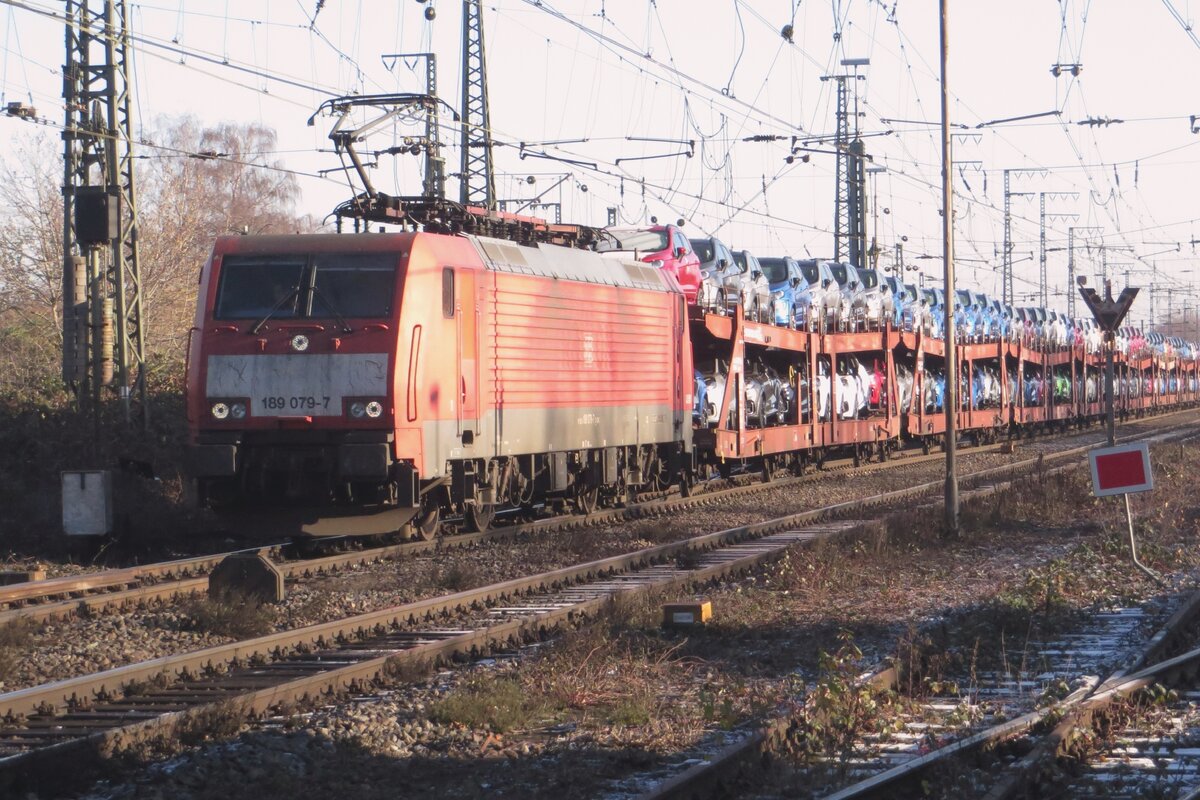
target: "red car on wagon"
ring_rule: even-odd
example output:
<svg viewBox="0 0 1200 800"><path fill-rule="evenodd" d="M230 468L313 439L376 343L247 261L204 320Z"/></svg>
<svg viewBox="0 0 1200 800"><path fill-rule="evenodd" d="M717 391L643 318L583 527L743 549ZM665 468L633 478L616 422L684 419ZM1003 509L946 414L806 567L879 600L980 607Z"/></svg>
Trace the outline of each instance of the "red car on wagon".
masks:
<svg viewBox="0 0 1200 800"><path fill-rule="evenodd" d="M700 260L683 231L676 225L669 224L646 227L610 227L603 231L596 249L601 252L634 253L633 257L646 263L661 262L661 268L673 274L683 291L689 305L696 305L701 283Z"/></svg>

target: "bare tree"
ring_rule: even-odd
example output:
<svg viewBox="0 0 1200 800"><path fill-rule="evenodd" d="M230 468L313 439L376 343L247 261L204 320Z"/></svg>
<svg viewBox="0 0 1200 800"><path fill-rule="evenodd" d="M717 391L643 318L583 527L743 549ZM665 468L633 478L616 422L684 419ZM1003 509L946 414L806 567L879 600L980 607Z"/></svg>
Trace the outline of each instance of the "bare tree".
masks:
<svg viewBox="0 0 1200 800"><path fill-rule="evenodd" d="M233 232L270 233L312 229L311 219L297 217L294 210L298 194L296 180L275 157L275 131L262 125L226 123L207 128L193 117L159 120L147 146L138 148L139 224L143 311L146 323L148 356L152 371L174 373L181 369L186 336L194 314L198 274L217 236ZM0 353L0 395L12 396L29 390L56 387L61 343L62 160L55 137L31 137L20 143L11 159L0 163Z"/></svg>
<svg viewBox="0 0 1200 800"><path fill-rule="evenodd" d="M225 123L205 128L192 116L160 122L160 132L152 137L161 149L149 150L142 181L140 231L144 309L158 360L173 369L181 356L195 306L198 273L217 236L233 233L289 233L306 224L295 216L294 208L298 193L296 180L273 156L277 146L275 131L262 125Z"/></svg>
<svg viewBox="0 0 1200 800"><path fill-rule="evenodd" d="M0 351L4 352L4 367L0 372L0 390L19 388L45 390L57 380L61 340L61 304L62 178L61 157L54 154L52 140L31 137L17 143L14 160L0 164L0 205L4 208L0 222Z"/></svg>

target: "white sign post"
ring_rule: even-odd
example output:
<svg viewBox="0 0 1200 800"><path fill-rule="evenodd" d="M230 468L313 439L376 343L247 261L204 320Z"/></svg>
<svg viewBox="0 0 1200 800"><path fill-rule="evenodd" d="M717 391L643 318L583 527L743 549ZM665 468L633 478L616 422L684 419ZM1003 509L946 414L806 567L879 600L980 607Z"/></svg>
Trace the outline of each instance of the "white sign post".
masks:
<svg viewBox="0 0 1200 800"><path fill-rule="evenodd" d="M1103 497L1119 494L1123 496L1128 526L1132 557L1136 566L1159 583L1165 583L1161 576L1141 563L1137 554L1132 517L1129 500L1129 493L1153 490L1153 479L1149 456L1149 445L1145 442L1096 449L1089 452L1089 456L1094 496Z"/></svg>

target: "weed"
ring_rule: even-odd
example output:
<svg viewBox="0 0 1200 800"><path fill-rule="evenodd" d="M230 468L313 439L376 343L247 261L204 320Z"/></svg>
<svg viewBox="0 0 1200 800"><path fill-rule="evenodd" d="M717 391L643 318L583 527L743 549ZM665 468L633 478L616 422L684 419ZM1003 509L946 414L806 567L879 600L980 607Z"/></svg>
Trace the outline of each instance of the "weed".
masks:
<svg viewBox="0 0 1200 800"><path fill-rule="evenodd" d="M645 725L654 717L657 704L647 691L636 691L619 699L610 709L606 716L611 724L628 727Z"/></svg>
<svg viewBox="0 0 1200 800"><path fill-rule="evenodd" d="M700 697L701 709L705 722L710 724L715 723L724 729L730 729L737 723L738 719L732 699L719 688L711 688L706 686L701 688Z"/></svg>
<svg viewBox="0 0 1200 800"><path fill-rule="evenodd" d="M247 717L247 713L243 705L235 701L229 701L224 703L208 706L184 718L176 728L176 735L181 745L192 746L211 740L228 738L238 733Z"/></svg>
<svg viewBox="0 0 1200 800"><path fill-rule="evenodd" d="M519 681L512 677L502 677L489 674L480 674L471 678L463 685L433 704L429 714L432 720L445 724L456 724L475 729L486 729L499 733L525 728L544 713L544 706L535 699L527 698Z"/></svg>
<svg viewBox="0 0 1200 800"><path fill-rule="evenodd" d="M245 595L231 591L208 596L196 596L187 601L184 608L187 629L199 632L240 639L264 635L270 631L276 616L272 609Z"/></svg>
<svg viewBox="0 0 1200 800"><path fill-rule="evenodd" d="M836 758L843 766L851 758L861 737L866 733L879 731L883 723L882 708L873 688L859 682L858 664L862 657L849 632L844 631L838 636L842 644L835 653L822 652L820 658L820 677L806 697L802 714L789 734L789 740L800 755L813 759Z"/></svg>
<svg viewBox="0 0 1200 800"><path fill-rule="evenodd" d="M18 620L0 627L0 684L6 684L14 680L17 667L22 655L30 646L35 628L34 624L26 620Z"/></svg>
<svg viewBox="0 0 1200 800"><path fill-rule="evenodd" d="M396 682L406 684L419 683L428 677L434 669L434 663L428 659L395 658L388 661L385 666L384 673L387 678Z"/></svg>
<svg viewBox="0 0 1200 800"><path fill-rule="evenodd" d="M435 566L433 581L438 588L448 591L455 592L461 591L481 585L483 580L478 569L469 563L456 563L444 568Z"/></svg>

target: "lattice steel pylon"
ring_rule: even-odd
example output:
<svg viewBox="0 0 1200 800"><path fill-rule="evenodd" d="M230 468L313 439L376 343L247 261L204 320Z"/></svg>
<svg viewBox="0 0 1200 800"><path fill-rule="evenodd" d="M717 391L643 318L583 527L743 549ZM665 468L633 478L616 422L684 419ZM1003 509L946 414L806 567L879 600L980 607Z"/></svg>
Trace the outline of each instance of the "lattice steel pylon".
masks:
<svg viewBox="0 0 1200 800"><path fill-rule="evenodd" d="M856 69L855 73L824 76L820 80L834 80L837 86L835 147L836 155L834 238L834 261L842 261L844 253L856 267L863 266L866 252L866 222L864 208L865 168L865 146L859 137L858 122L859 116L857 91L854 96L854 109L849 108L849 81L864 80ZM855 122L851 130L851 116Z"/></svg>
<svg viewBox="0 0 1200 800"><path fill-rule="evenodd" d="M851 226L850 181L850 156L848 150L849 141L847 97L846 75L832 76L837 83L836 133L835 140L836 158L834 240L834 261L842 261L843 242L849 235Z"/></svg>
<svg viewBox="0 0 1200 800"><path fill-rule="evenodd" d="M497 205L492 160L492 140L487 90L486 65L481 0L463 0L462 45L463 68L462 77L462 138L461 142L460 199L462 204L482 207L493 211Z"/></svg>
<svg viewBox="0 0 1200 800"><path fill-rule="evenodd" d="M90 401L98 412L103 386L114 387L130 419L135 397L144 423L148 418L145 372L145 343L138 248L137 199L134 176L127 0L66 0L66 55L64 72L63 291L63 378L84 405Z"/></svg>

